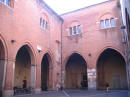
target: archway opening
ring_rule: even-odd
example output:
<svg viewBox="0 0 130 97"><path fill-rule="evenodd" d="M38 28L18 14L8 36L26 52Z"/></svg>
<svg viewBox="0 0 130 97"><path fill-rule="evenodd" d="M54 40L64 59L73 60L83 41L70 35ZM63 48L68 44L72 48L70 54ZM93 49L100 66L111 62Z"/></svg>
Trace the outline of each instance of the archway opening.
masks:
<svg viewBox="0 0 130 97"><path fill-rule="evenodd" d="M41 65L41 87L42 91L44 91L48 90L49 86L49 74L50 60L51 62L49 54L45 54L43 57Z"/></svg>
<svg viewBox="0 0 130 97"><path fill-rule="evenodd" d="M105 89L106 82L107 83L109 83L111 89L127 89L127 80L126 69L126 65L125 61L123 57L120 53L113 49L107 48L109 49L107 49L101 53L98 59L97 64L97 83L98 87L96 88L101 89Z"/></svg>
<svg viewBox="0 0 130 97"><path fill-rule="evenodd" d="M2 97L2 93L3 85L4 81L3 83L4 79L4 74L5 76L4 72L5 68L4 69L5 63L5 53L4 46L1 40L0 41L0 97Z"/></svg>
<svg viewBox="0 0 130 97"><path fill-rule="evenodd" d="M66 77L65 84L67 85L65 85L67 89L71 89L86 88L87 90L88 86L87 73L87 66L86 66L87 64L83 57L80 55L76 53L73 53L69 58L66 65Z"/></svg>
<svg viewBox="0 0 130 97"><path fill-rule="evenodd" d="M21 89L22 87L24 89L32 87L30 85L30 83L31 79L30 81L31 77L31 54L30 56L31 49L26 45L25 45L19 49L16 56L15 68L14 75L14 87L17 88Z"/></svg>

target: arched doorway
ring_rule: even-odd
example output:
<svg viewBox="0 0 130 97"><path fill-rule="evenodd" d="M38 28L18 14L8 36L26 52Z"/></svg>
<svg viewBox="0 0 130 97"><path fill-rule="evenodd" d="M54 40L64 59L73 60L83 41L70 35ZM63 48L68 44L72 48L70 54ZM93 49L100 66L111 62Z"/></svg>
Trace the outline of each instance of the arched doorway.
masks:
<svg viewBox="0 0 130 97"><path fill-rule="evenodd" d="M111 89L127 89L127 80L126 69L126 65L125 61L123 57L120 53L113 49L109 48L107 49L101 53L98 59L97 64L97 85L98 87L96 88L101 89L105 89L106 82L107 83L109 83Z"/></svg>
<svg viewBox="0 0 130 97"><path fill-rule="evenodd" d="M47 52L43 57L41 65L41 87L42 91L45 91L49 89L50 87L49 82L50 78L49 74L50 76L49 67L50 69L51 60L50 56Z"/></svg>
<svg viewBox="0 0 130 97"><path fill-rule="evenodd" d="M33 65L32 60L34 61L33 56L33 54L29 46L27 45L25 45L21 47L18 51L16 57L15 67L14 74L14 87L17 88L30 88L31 86L31 81L32 83L31 78L31 65L32 63ZM33 76L35 76L34 74Z"/></svg>
<svg viewBox="0 0 130 97"><path fill-rule="evenodd" d="M2 97L2 93L3 85L4 81L3 83L4 79L4 74L5 76L4 72L5 68L4 69L5 65L5 51L4 46L1 40L0 41L0 97Z"/></svg>
<svg viewBox="0 0 130 97"><path fill-rule="evenodd" d="M87 74L87 64L83 57L79 54L75 53L73 53L69 58L67 62L66 66L65 70L66 68L66 77L65 84L66 88L71 89L77 89L83 87L81 88L86 88L88 87Z"/></svg>

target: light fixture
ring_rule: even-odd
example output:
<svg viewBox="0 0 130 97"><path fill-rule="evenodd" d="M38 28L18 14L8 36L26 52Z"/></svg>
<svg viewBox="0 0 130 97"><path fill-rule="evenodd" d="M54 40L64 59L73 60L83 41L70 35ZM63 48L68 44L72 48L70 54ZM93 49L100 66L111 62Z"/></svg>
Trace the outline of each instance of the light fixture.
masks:
<svg viewBox="0 0 130 97"><path fill-rule="evenodd" d="M16 40L11 40L11 44L12 43L16 42Z"/></svg>
<svg viewBox="0 0 130 97"><path fill-rule="evenodd" d="M126 29L126 26L122 25L121 28L122 29Z"/></svg>
<svg viewBox="0 0 130 97"><path fill-rule="evenodd" d="M88 56L91 56L91 53L89 53Z"/></svg>
<svg viewBox="0 0 130 97"><path fill-rule="evenodd" d="M40 45L37 45L37 49L39 53L43 50L42 49Z"/></svg>

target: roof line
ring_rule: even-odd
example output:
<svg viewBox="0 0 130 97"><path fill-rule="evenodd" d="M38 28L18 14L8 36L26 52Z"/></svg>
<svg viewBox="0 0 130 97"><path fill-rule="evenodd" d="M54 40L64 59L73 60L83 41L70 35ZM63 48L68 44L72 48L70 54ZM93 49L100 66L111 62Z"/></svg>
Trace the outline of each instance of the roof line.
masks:
<svg viewBox="0 0 130 97"><path fill-rule="evenodd" d="M109 0L99 3L88 6L82 8L72 11L64 13L59 16L61 16L71 13L76 12L81 10L86 9L90 7L91 7L101 4L112 1L115 1L113 0Z"/></svg>
<svg viewBox="0 0 130 97"><path fill-rule="evenodd" d="M56 15L59 19L63 21L62 17L55 12L44 0L42 0L42 1L48 9L50 9L51 12Z"/></svg>

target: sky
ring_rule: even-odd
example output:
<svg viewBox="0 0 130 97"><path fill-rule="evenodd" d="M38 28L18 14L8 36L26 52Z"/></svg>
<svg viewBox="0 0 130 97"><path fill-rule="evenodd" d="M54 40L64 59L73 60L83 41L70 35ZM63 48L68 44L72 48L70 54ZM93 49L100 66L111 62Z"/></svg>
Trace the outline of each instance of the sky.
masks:
<svg viewBox="0 0 130 97"><path fill-rule="evenodd" d="M106 1L109 1L107 0L44 0L56 13L60 15L61 14L72 11L78 9L92 5Z"/></svg>

